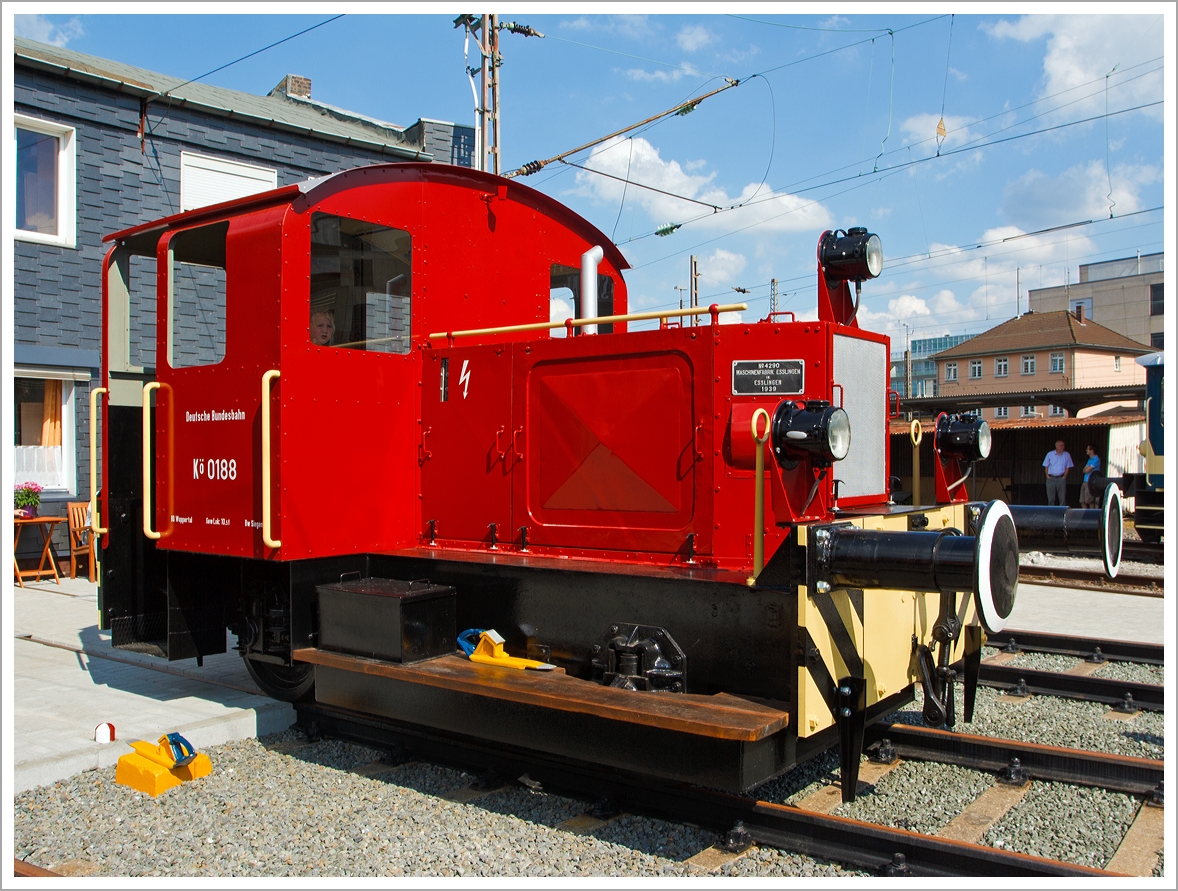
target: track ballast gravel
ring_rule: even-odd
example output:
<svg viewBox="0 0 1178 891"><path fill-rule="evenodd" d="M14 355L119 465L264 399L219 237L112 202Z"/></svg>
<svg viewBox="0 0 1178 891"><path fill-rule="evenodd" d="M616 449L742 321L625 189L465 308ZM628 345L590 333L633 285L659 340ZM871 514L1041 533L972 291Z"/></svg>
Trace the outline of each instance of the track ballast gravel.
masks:
<svg viewBox="0 0 1178 891"><path fill-rule="evenodd" d="M18 795L15 801L15 857L77 876L355 876L359 877L602 876L687 876L704 874L683 861L718 841L717 834L690 826L625 814L584 835L556 828L561 822L587 811L588 804L512 784L463 805L439 797L470 784L472 775L422 762L380 765L381 751L329 739L303 746L301 734L291 731L264 739L239 741L208 749L214 768L213 775L173 789L156 798L116 785L113 768L90 772ZM827 876L863 875L800 855L768 850L726 867L730 875Z"/></svg>

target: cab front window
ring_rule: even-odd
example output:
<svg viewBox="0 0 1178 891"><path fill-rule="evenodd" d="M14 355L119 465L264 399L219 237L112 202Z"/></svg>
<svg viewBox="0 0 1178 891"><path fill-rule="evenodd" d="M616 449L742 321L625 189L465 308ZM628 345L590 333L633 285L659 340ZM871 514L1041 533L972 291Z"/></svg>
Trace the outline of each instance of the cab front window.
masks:
<svg viewBox="0 0 1178 891"><path fill-rule="evenodd" d="M411 350L411 237L408 232L363 221L315 212L311 224L311 268L309 334L311 344L375 352L405 354Z"/></svg>

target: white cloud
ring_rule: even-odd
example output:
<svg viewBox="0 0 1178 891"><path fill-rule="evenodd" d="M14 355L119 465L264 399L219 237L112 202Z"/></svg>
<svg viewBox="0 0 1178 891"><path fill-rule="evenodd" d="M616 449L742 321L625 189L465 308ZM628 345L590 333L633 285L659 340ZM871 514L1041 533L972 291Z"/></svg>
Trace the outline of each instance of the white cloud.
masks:
<svg viewBox="0 0 1178 891"><path fill-rule="evenodd" d="M667 70L658 69L653 71L646 71L645 69L635 68L625 70L625 75L632 80L643 82L672 83L677 82L687 75L697 75L698 73L689 62L684 61L679 68Z"/></svg>
<svg viewBox="0 0 1178 891"><path fill-rule="evenodd" d="M1002 209L1006 217L1027 230L1033 230L1085 220L1107 218L1110 210L1109 177L1103 162L1095 160L1073 166L1056 177L1051 177L1034 168L1005 187ZM1142 189L1162 180L1162 171L1154 165L1119 164L1111 170L1113 212L1115 216L1143 209Z"/></svg>
<svg viewBox="0 0 1178 891"><path fill-rule="evenodd" d="M727 232L757 224L760 232L806 231L820 230L831 225L832 218L827 209L819 203L787 193L774 192L768 185L749 183L734 197L713 182L715 175L690 172L676 160L662 160L657 149L642 137L634 138L630 147L620 136L595 148L585 163L587 167L630 180L631 185L626 191L628 203L633 202L644 209L655 224L675 222L709 213L707 208L671 195L681 196L721 207L748 202L748 206L705 217L693 223L693 227ZM625 183L579 170L576 180L581 192L603 202L620 202ZM662 190L670 195L634 187L634 182Z"/></svg>
<svg viewBox="0 0 1178 891"><path fill-rule="evenodd" d="M914 326L914 320L919 319L925 320L932 314L925 300L909 294L905 294L889 300L885 311L871 311L861 304L857 317L859 324L866 329L886 333L902 330L902 324L908 321L910 328Z"/></svg>
<svg viewBox="0 0 1178 891"><path fill-rule="evenodd" d="M552 296L550 299L550 322L562 322L574 316L572 304L568 301L558 296ZM550 329L549 336L558 338L566 336L566 329Z"/></svg>
<svg viewBox="0 0 1178 891"><path fill-rule="evenodd" d="M995 38L1030 42L1046 37L1047 43L1043 66L1043 79L1040 96L1047 96L1104 78L1116 66L1122 70L1163 55L1164 23L1158 21L1158 15L1111 15L1060 15L1026 16L1014 21L1003 20L992 26L982 26ZM1115 74L1109 81L1109 96L1115 107L1131 106L1162 98L1162 74L1157 72L1147 76L1123 81ZM1070 107L1063 113L1072 118L1104 110L1104 89L1097 89L1096 93L1084 102ZM1059 98L1062 102L1084 95L1085 90ZM1161 109L1151 110L1160 117ZM1138 69L1127 75L1140 73Z"/></svg>
<svg viewBox="0 0 1178 891"><path fill-rule="evenodd" d="M648 15L613 15L609 16L580 17L562 22L561 27L569 30L586 31L616 35L631 39L642 39L651 34L653 29Z"/></svg>
<svg viewBox="0 0 1178 891"><path fill-rule="evenodd" d="M707 29L699 25L685 25L676 36L677 43L684 52L694 52L712 42L715 38Z"/></svg>
<svg viewBox="0 0 1178 891"><path fill-rule="evenodd" d="M14 15L14 29L17 36L64 48L71 40L83 36L85 32L81 23L76 17L62 23L52 22L44 15Z"/></svg>
<svg viewBox="0 0 1178 891"><path fill-rule="evenodd" d="M722 325L739 324L743 323L743 314L739 311L732 311L728 312L722 312L718 314L717 319L718 324Z"/></svg>
<svg viewBox="0 0 1178 891"><path fill-rule="evenodd" d="M747 261L744 255L726 250L721 248L698 261L700 273L720 284L727 284L735 279L747 266Z"/></svg>

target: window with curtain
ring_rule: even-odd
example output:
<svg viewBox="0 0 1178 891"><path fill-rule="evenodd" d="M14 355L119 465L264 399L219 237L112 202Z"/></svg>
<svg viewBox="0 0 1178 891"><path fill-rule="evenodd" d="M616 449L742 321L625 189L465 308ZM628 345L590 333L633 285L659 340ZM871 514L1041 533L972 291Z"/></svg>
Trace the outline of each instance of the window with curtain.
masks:
<svg viewBox="0 0 1178 891"><path fill-rule="evenodd" d="M72 383L67 381L23 378L14 378L14 435L13 484L33 480L48 489L71 489L71 481L67 480L68 462L63 450L63 407L71 394Z"/></svg>

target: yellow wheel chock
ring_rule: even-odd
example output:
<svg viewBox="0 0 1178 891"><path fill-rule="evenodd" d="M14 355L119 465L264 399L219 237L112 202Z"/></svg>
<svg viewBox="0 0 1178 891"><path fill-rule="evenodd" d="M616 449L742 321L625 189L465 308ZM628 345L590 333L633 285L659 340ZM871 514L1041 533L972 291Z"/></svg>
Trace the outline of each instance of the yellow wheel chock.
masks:
<svg viewBox="0 0 1178 891"><path fill-rule="evenodd" d="M469 655L470 661L485 664L516 669L526 669L546 671L553 670L557 667L551 664L534 660L510 656L504 650L505 639L494 629L481 631L477 645Z"/></svg>
<svg viewBox="0 0 1178 891"><path fill-rule="evenodd" d="M207 755L198 752L179 734L174 733L161 736L156 745L145 741L131 741L130 745L134 751L119 757L116 772L116 782L142 792L155 796L181 783L209 775L212 770L211 762Z"/></svg>

